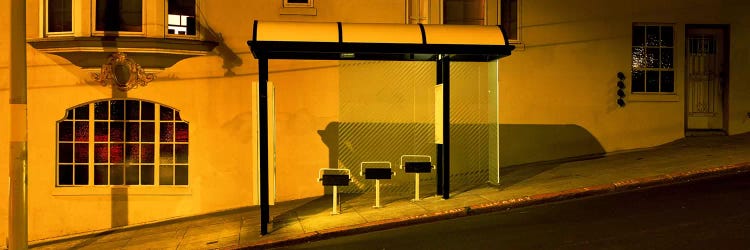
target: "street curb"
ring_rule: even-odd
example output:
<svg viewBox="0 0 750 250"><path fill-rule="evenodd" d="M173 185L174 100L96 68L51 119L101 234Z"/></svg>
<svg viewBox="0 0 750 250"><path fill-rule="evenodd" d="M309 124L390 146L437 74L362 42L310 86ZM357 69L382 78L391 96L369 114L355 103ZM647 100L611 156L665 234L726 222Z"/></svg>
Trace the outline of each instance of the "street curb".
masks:
<svg viewBox="0 0 750 250"><path fill-rule="evenodd" d="M689 181L703 178L720 176L750 171L750 161L711 168L632 179L606 184L521 197L512 199L481 204L460 208L411 216L369 222L361 224L338 227L286 237L258 241L247 245L240 246L234 249L263 249L286 246L369 232L448 219L487 213L553 202L585 197L619 191L631 190L635 189Z"/></svg>

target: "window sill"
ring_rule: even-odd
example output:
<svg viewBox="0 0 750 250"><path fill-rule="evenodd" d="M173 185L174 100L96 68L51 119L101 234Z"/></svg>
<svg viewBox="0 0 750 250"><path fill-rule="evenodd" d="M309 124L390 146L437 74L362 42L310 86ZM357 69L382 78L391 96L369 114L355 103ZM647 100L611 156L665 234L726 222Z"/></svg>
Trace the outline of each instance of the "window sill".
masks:
<svg viewBox="0 0 750 250"><path fill-rule="evenodd" d="M515 46L515 49L512 51L525 51L526 46L525 45L522 41L516 40L509 40L509 44Z"/></svg>
<svg viewBox="0 0 750 250"><path fill-rule="evenodd" d="M634 102L677 102L681 101L680 97L676 94L630 94L632 95L628 96L627 101Z"/></svg>
<svg viewBox="0 0 750 250"><path fill-rule="evenodd" d="M55 187L52 192L52 196L107 196L116 195L143 196L192 196L192 188L188 187L160 186L81 186L72 186L70 187Z"/></svg>
<svg viewBox="0 0 750 250"><path fill-rule="evenodd" d="M316 8L304 7L285 7L280 9L280 14L283 15L297 15L316 16L317 14L317 10Z"/></svg>

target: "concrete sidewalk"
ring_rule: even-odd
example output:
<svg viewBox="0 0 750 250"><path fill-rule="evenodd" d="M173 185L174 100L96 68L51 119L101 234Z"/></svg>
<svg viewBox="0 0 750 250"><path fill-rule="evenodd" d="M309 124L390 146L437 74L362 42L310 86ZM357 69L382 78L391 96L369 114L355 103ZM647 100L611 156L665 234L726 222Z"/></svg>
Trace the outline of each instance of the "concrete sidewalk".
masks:
<svg viewBox="0 0 750 250"><path fill-rule="evenodd" d="M43 242L32 242L33 249L180 249L249 248L267 248L363 232L500 210L624 190L684 181L699 178L750 171L750 133L731 136L691 137L650 149L618 153L595 159L561 163L535 164L501 168L501 186L479 184L452 191L450 199L444 200L434 196L434 189L426 189L422 201L412 202L413 193L382 193L381 203L384 208L374 209L374 193L342 195L341 214L331 216L331 197L327 196L280 203L271 207L272 222L269 226L270 235L260 237L259 208L253 207L194 217L174 220Z"/></svg>

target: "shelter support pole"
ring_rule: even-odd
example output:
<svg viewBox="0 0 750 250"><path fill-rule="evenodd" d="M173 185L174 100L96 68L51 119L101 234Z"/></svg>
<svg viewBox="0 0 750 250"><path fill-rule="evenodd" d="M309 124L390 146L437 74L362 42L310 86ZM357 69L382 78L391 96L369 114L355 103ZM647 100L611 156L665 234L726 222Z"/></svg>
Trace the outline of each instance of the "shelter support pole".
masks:
<svg viewBox="0 0 750 250"><path fill-rule="evenodd" d="M443 185L442 173L443 165L442 158L443 152L442 129L443 128L442 121L442 91L436 91L441 87L443 82L442 63L442 57L440 54L436 63L436 84L438 88L436 88L435 101L435 111L436 147L436 193L438 196L442 195Z"/></svg>
<svg viewBox="0 0 750 250"><path fill-rule="evenodd" d="M8 237L7 241L9 249L28 249L28 188L27 179L28 175L27 128L27 92L26 27L26 0L11 0L10 7L10 67L10 96L9 100L10 112L9 179Z"/></svg>
<svg viewBox="0 0 750 250"><path fill-rule="evenodd" d="M268 185L269 181L268 166L268 154L269 150L268 137L268 93L267 89L268 75L268 58L259 58L258 61L259 74L258 95L258 111L259 133L258 143L259 151L259 170L260 200L261 224L260 233L265 236L268 232L268 224L270 220L269 205L269 189Z"/></svg>
<svg viewBox="0 0 750 250"><path fill-rule="evenodd" d="M442 59L442 67L443 93L443 148L442 153L443 171L442 175L443 179L442 183L443 187L442 193L443 199L448 199L450 194L450 152L449 148L450 142L450 56L444 55Z"/></svg>

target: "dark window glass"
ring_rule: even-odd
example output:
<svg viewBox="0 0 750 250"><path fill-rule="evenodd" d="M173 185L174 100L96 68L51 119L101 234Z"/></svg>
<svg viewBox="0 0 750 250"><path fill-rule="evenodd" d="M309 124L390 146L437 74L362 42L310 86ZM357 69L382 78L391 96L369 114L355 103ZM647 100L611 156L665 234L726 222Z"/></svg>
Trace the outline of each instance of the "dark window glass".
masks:
<svg viewBox="0 0 750 250"><path fill-rule="evenodd" d="M110 167L110 185L123 185L124 183L124 166L120 165L114 165Z"/></svg>
<svg viewBox="0 0 750 250"><path fill-rule="evenodd" d="M661 56L660 58L661 68L670 69L674 68L673 67L673 49L671 48L665 48L661 49Z"/></svg>
<svg viewBox="0 0 750 250"><path fill-rule="evenodd" d="M674 92L674 72L672 71L662 71L661 74L661 92Z"/></svg>
<svg viewBox="0 0 750 250"><path fill-rule="evenodd" d="M58 162L61 163L72 163L73 161L73 143L59 143L58 156Z"/></svg>
<svg viewBox="0 0 750 250"><path fill-rule="evenodd" d="M179 165L175 166L175 185L188 185L188 167L183 165Z"/></svg>
<svg viewBox="0 0 750 250"><path fill-rule="evenodd" d="M649 92L658 92L660 88L659 87L659 71L647 71L646 74L646 91Z"/></svg>
<svg viewBox="0 0 750 250"><path fill-rule="evenodd" d="M302 4L306 4L310 1L308 0L287 0L288 3Z"/></svg>
<svg viewBox="0 0 750 250"><path fill-rule="evenodd" d="M673 40L673 28L670 26L662 26L661 29L661 36L662 46L668 47L672 47L674 45Z"/></svg>
<svg viewBox="0 0 750 250"><path fill-rule="evenodd" d="M110 141L115 142L123 142L124 140L124 122L111 122L110 125Z"/></svg>
<svg viewBox="0 0 750 250"><path fill-rule="evenodd" d="M160 141L163 142L170 142L174 141L174 123L170 122L162 122L160 125Z"/></svg>
<svg viewBox="0 0 750 250"><path fill-rule="evenodd" d="M168 34L196 35L196 25L195 18L196 14L195 7L195 0L168 0Z"/></svg>
<svg viewBox="0 0 750 250"><path fill-rule="evenodd" d="M89 147L88 143L75 143L74 147L75 153L75 159L74 159L76 163L88 163L89 155Z"/></svg>
<svg viewBox="0 0 750 250"><path fill-rule="evenodd" d="M140 108L139 101L129 100L127 101L126 102L126 119L129 120L139 120L140 116L139 117L140 112Z"/></svg>
<svg viewBox="0 0 750 250"><path fill-rule="evenodd" d="M173 185L174 175L174 166L168 165L162 165L160 166L159 183L161 185Z"/></svg>
<svg viewBox="0 0 750 250"><path fill-rule="evenodd" d="M517 0L501 0L501 25L505 30L509 40L518 40L518 13Z"/></svg>
<svg viewBox="0 0 750 250"><path fill-rule="evenodd" d="M138 163L139 161L139 145L137 144L126 144L125 147L126 148L125 153L125 157L127 162L132 163Z"/></svg>
<svg viewBox="0 0 750 250"><path fill-rule="evenodd" d="M108 166L106 165L98 165L94 167L94 185L107 185L108 183L109 176L108 175Z"/></svg>
<svg viewBox="0 0 750 250"><path fill-rule="evenodd" d="M632 35L632 46L644 46L645 44L645 27L643 26L633 26Z"/></svg>
<svg viewBox="0 0 750 250"><path fill-rule="evenodd" d="M153 103L147 102L142 102L141 105L141 120L154 120L155 105Z"/></svg>
<svg viewBox="0 0 750 250"><path fill-rule="evenodd" d="M154 128L154 123L152 122L144 122L142 123L141 124L141 141L144 142L154 142L155 133Z"/></svg>
<svg viewBox="0 0 750 250"><path fill-rule="evenodd" d="M160 147L160 162L162 163L171 164L169 163L174 163L174 155L173 151L174 149L174 145L172 144L161 144Z"/></svg>
<svg viewBox="0 0 750 250"><path fill-rule="evenodd" d="M95 22L97 31L117 31L142 32L142 0L96 0L96 18Z"/></svg>
<svg viewBox="0 0 750 250"><path fill-rule="evenodd" d="M169 121L174 120L174 110L170 108L162 106L160 108L160 119L163 121Z"/></svg>
<svg viewBox="0 0 750 250"><path fill-rule="evenodd" d="M89 178L89 174L88 169L89 169L88 165L75 165L75 177L74 184L77 185L88 185Z"/></svg>
<svg viewBox="0 0 750 250"><path fill-rule="evenodd" d="M114 100L110 102L111 116L110 120L124 120L125 116L124 107L124 101L122 100Z"/></svg>
<svg viewBox="0 0 750 250"><path fill-rule="evenodd" d="M144 165L142 166L141 167L141 185L153 185L154 183L154 166L152 165Z"/></svg>
<svg viewBox="0 0 750 250"><path fill-rule="evenodd" d="M58 136L58 140L61 141L73 141L73 122L69 121L64 121L59 123Z"/></svg>
<svg viewBox="0 0 750 250"><path fill-rule="evenodd" d="M128 185L138 185L139 183L139 179L140 175L139 170L139 166L135 165L130 165L132 166L127 166L125 171L126 173L126 180L125 184Z"/></svg>
<svg viewBox="0 0 750 250"><path fill-rule="evenodd" d="M109 135L108 126L108 122L95 122L94 127L95 125L95 131L94 140L98 142L104 142L108 141L108 133Z"/></svg>
<svg viewBox="0 0 750 250"><path fill-rule="evenodd" d="M174 125L176 126L175 133L175 141L178 142L188 142L188 132L189 134L188 124L183 122L179 122Z"/></svg>
<svg viewBox="0 0 750 250"><path fill-rule="evenodd" d="M65 119L69 119L70 120L74 119L74 110L70 109L72 110L67 110Z"/></svg>
<svg viewBox="0 0 750 250"><path fill-rule="evenodd" d="M178 163L187 163L188 161L188 145L186 144L176 144L175 147L175 162Z"/></svg>
<svg viewBox="0 0 750 250"><path fill-rule="evenodd" d="M89 141L88 135L89 123L86 121L78 121L76 122L75 123L75 141L81 142L85 142Z"/></svg>
<svg viewBox="0 0 750 250"><path fill-rule="evenodd" d="M94 162L97 163L107 163L109 159L108 150L109 152L109 147L110 146L105 143L97 143L94 145L95 149Z"/></svg>
<svg viewBox="0 0 750 250"><path fill-rule="evenodd" d="M88 105L83 105L85 106L82 106L75 108L75 119L78 120L85 120L89 119L89 110Z"/></svg>
<svg viewBox="0 0 750 250"><path fill-rule="evenodd" d="M154 145L152 144L142 144L141 147L141 162L144 163L153 163L154 161Z"/></svg>
<svg viewBox="0 0 750 250"><path fill-rule="evenodd" d="M646 67L646 58L645 49L642 47L633 47L632 50L632 60L633 60L632 64L633 68L642 68Z"/></svg>
<svg viewBox="0 0 750 250"><path fill-rule="evenodd" d="M73 185L73 166L71 165L59 165L58 168L58 184L61 185Z"/></svg>
<svg viewBox="0 0 750 250"><path fill-rule="evenodd" d="M173 120L180 121L182 120L180 115L179 111L175 111L175 119Z"/></svg>
<svg viewBox="0 0 750 250"><path fill-rule="evenodd" d="M72 32L72 0L47 0L47 26L48 32Z"/></svg>
<svg viewBox="0 0 750 250"><path fill-rule="evenodd" d="M645 75L644 71L637 70L632 72L632 92L643 92L645 89Z"/></svg>
<svg viewBox="0 0 750 250"><path fill-rule="evenodd" d="M127 142L138 142L139 140L139 133L140 135L139 127L140 123L136 122L127 122L126 125L127 130L126 139Z"/></svg>
<svg viewBox="0 0 750 250"><path fill-rule="evenodd" d="M109 109L109 103L106 101L101 101L103 102L98 102L94 104L94 108L95 118L97 120L108 120L109 116L109 112L108 107Z"/></svg>
<svg viewBox="0 0 750 250"><path fill-rule="evenodd" d="M660 45L659 40L660 42L660 34L659 27L657 26L647 26L646 29L646 46L658 46Z"/></svg>
<svg viewBox="0 0 750 250"><path fill-rule="evenodd" d="M124 152L125 154L124 148L124 144L111 144L110 147L110 162L113 163L123 163L124 161Z"/></svg>
<svg viewBox="0 0 750 250"><path fill-rule="evenodd" d="M649 68L658 68L659 66L659 57L660 59L659 53L659 49L657 48L647 48L646 51L646 59L645 57L646 63L646 67Z"/></svg>

